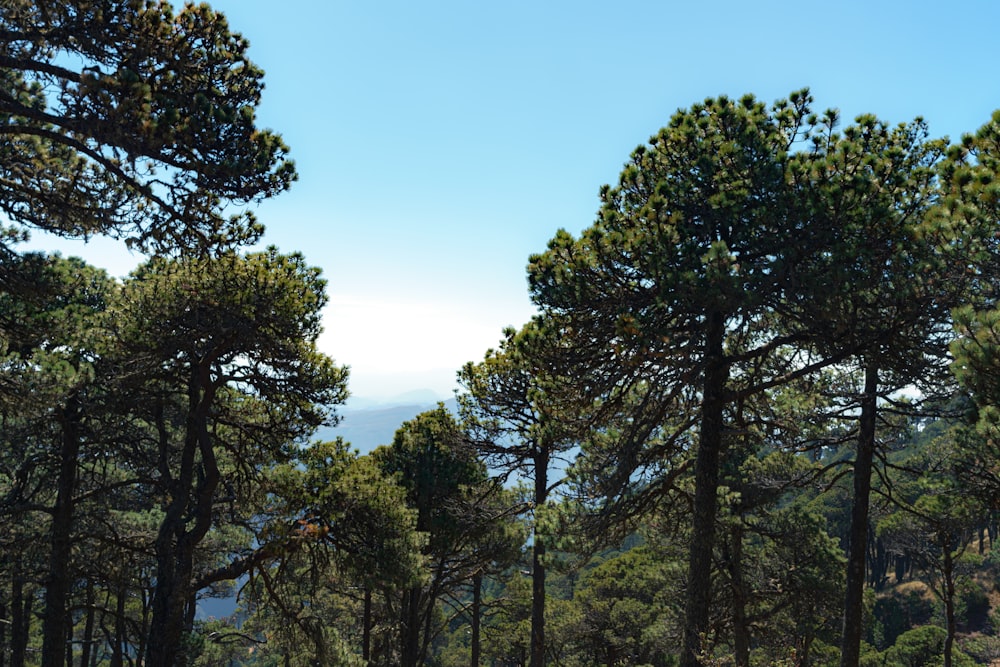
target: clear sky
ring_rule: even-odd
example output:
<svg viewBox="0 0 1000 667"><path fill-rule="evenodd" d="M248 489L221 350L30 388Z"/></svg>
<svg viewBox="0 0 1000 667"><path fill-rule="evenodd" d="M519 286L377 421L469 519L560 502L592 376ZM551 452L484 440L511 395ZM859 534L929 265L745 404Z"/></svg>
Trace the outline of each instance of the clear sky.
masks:
<svg viewBox="0 0 1000 667"><path fill-rule="evenodd" d="M261 206L257 213L268 229L264 242L301 252L327 275L330 300L321 347L339 362L352 366L352 393L381 397L425 387L449 396L457 369L498 342L503 326L523 324L531 315L524 270L529 254L542 251L560 226L577 233L593 221L599 186L614 181L632 149L655 133L677 109L710 96L752 93L768 103L808 85L816 98L816 110L838 107L847 119L868 111L894 123L924 116L933 134L957 137L982 125L1000 104L999 4L992 0L940 2L881 0L817 3L733 0L705 2L479 1L216 0L210 4L228 15L231 27L251 40L250 57L267 72L260 122L284 135L301 176L291 191ZM85 251L62 248L122 276L139 260L99 241Z"/></svg>

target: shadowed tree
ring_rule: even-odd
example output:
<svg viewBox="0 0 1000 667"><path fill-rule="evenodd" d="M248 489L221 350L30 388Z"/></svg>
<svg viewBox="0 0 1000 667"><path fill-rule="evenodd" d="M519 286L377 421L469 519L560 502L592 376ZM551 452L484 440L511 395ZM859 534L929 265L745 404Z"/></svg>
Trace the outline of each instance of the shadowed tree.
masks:
<svg viewBox="0 0 1000 667"><path fill-rule="evenodd" d="M590 396L617 425L601 434L603 463L611 504L634 503L649 492L664 493L681 467L693 465L695 481L683 665L696 665L701 637L708 629L712 559L721 456L726 447L727 405L852 358L870 358L868 404L873 408L879 368L912 376L919 353L904 356L916 348L941 347L939 314L948 310L940 298L947 262L931 258L948 231L921 223L935 201L935 164L944 150L941 142L926 142L921 122L890 129L872 117L862 117L841 136L836 133L837 113L810 116L808 93L797 93L769 109L749 96L737 101L722 97L678 112L660 133L635 151L616 188L604 187L598 221L577 239L560 231L544 254L532 258L529 275L533 298L543 311L565 318L570 347L590 353L577 356L588 366L578 390ZM870 442L875 427L872 409L864 409L862 442ZM862 483L871 473L861 468L856 478ZM926 270L930 279L912 280ZM859 505L868 501L861 489Z"/></svg>
<svg viewBox="0 0 1000 667"><path fill-rule="evenodd" d="M789 154L811 127L808 122L810 97L803 91L769 109L751 97L711 99L680 112L647 145L637 148L615 188L604 187L598 221L577 239L562 231L550 242L548 251L531 259L529 278L533 299L544 311L564 319L569 341L588 368L575 374L589 381L576 389L610 411L620 410L615 446L602 449L621 452L608 466L617 485L609 494L628 498L641 467L669 477L667 460L693 450L695 481L682 665L696 665L702 634L708 630L711 572L725 406L736 398L782 382L785 375L807 373L810 360L785 354L788 364L768 363L776 353L808 335L791 325L779 326L774 314L784 311L789 290L820 288L799 285L794 271L802 256L813 250L809 221L800 214ZM769 367L773 374L750 383L732 369L737 365Z"/></svg>
<svg viewBox="0 0 1000 667"><path fill-rule="evenodd" d="M78 564L73 549L83 522L76 509L81 496L96 494L93 480L85 480L84 459L94 460L96 451L108 452L110 439L104 431L114 399L110 384L100 365L98 323L116 285L102 272L76 259L27 254L11 262L13 272L32 283L29 290L0 291L0 327L4 381L0 394L0 412L5 423L1 512L18 522L43 512L48 522L31 521L48 534L48 567L44 581L43 646L42 665L58 667L64 663L67 631L72 625L69 604Z"/></svg>
<svg viewBox="0 0 1000 667"><path fill-rule="evenodd" d="M551 481L550 474L553 465L560 463L561 456L577 443L583 430L578 408L563 390L570 385L565 374L568 368L559 343L561 333L555 322L538 318L529 323L519 332L509 328L499 350L489 350L483 361L477 364L467 363L459 373L459 382L467 392L459 395L459 406L464 421L476 447L488 464L506 477L513 476L528 480L531 485L531 509L537 514L545 505L552 490L563 481L561 477ZM540 534L536 520L532 544L532 598L530 666L539 667L545 664L545 557L547 536Z"/></svg>
<svg viewBox="0 0 1000 667"><path fill-rule="evenodd" d="M425 534L426 580L408 589L403 596L401 614L400 664L408 667L425 663L431 642L440 629L440 623L435 623L436 608L439 601L465 587L498 561L511 562L524 537L511 520L519 508L502 501L508 496L496 482L488 478L485 466L459 424L440 403L437 409L422 413L398 428L391 446L376 449L373 455L385 471L395 475L406 491L408 504L416 512L416 530Z"/></svg>
<svg viewBox="0 0 1000 667"><path fill-rule="evenodd" d="M284 256L271 249L245 256L230 254L214 259L154 260L136 270L109 311L108 332L118 352L121 374L129 379L134 406L153 430L148 454L156 470L147 492L159 499L163 513L155 543L157 570L146 665L174 665L184 654L184 641L193 618L196 549L220 518L215 509L223 495L243 497L260 483L260 475L275 464L290 460L298 444L304 443L318 425L332 421L330 406L344 401L346 373L315 348L325 299L323 279L297 255Z"/></svg>
<svg viewBox="0 0 1000 667"><path fill-rule="evenodd" d="M364 664L374 663L371 649L372 611L360 608L359 599L371 606L371 593L394 593L411 585L421 576L424 563L421 551L422 541L415 531L415 517L406 504L405 491L381 471L370 456L357 457L340 441L312 443L292 462L279 466L267 475L266 485L273 509L258 536L259 546L250 555L249 579L239 594L248 618L225 632L243 631L262 642L254 651L259 660L271 655L296 664L339 664L349 636L361 637ZM205 664L216 664L202 655Z"/></svg>
<svg viewBox="0 0 1000 667"><path fill-rule="evenodd" d="M899 411L908 407L892 396L902 388L918 386L924 398L937 398L952 391L948 365L948 342L951 338L950 312L965 296L965 263L968 258L968 243L957 243L952 221L940 214L939 166L947 148L944 141L927 139L926 125L920 120L892 127L872 116L861 116L840 135L835 130L836 116L826 117L827 132L802 159L805 174L815 185L804 192L810 215L816 222L828 251L812 256L799 272L810 280L825 280L826 294L809 304L807 295L795 292L796 306L813 321L818 335L813 341L823 355L850 353L842 367L849 392L840 398L842 413L856 418L857 432L853 469L853 500L848 545L847 581L841 654L842 667L857 667L860 651L872 474L878 458L879 412L886 404Z"/></svg>

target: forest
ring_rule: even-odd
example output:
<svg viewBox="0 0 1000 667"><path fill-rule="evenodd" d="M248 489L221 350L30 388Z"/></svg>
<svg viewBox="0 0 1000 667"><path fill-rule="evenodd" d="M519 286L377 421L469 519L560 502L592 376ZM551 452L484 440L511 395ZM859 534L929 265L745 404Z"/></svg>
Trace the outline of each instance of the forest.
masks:
<svg viewBox="0 0 1000 667"><path fill-rule="evenodd" d="M956 141L932 137L921 118L895 126L868 114L846 121L834 110L816 110L808 89L769 104L750 96L708 98L679 111L627 160L616 184L602 187L596 220L577 237L561 229L528 262L526 278L537 314L459 370L456 411L442 405L400 425L391 441L362 456L344 439L318 439L348 397L349 374L316 346L327 296L324 277L300 255L259 247L264 228L252 207L290 188L297 173L280 136L256 123L264 75L246 56L247 42L206 4L176 8L155 0L0 0L0 636L0 667L456 666L845 667L1000 665L1000 375L1000 111ZM82 260L23 248L31 231L71 238L120 238L145 259L128 277L116 280Z"/></svg>

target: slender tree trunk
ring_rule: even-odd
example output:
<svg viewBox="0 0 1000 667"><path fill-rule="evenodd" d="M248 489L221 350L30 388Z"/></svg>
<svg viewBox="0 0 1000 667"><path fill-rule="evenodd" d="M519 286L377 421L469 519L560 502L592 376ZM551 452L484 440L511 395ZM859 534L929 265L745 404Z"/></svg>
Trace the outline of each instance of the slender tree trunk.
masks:
<svg viewBox="0 0 1000 667"><path fill-rule="evenodd" d="M534 470L534 499L536 510L536 518L532 551L532 599L531 620L530 667L545 667L545 617L546 595L546 571L544 562L546 550L544 542L537 530L537 510L547 501L548 485L547 479L548 459L547 448L536 445L536 455L533 462Z"/></svg>
<svg viewBox="0 0 1000 667"><path fill-rule="evenodd" d="M126 640L125 605L126 597L125 584L120 582L116 596L115 631L115 636L111 659L111 667L124 667L124 649Z"/></svg>
<svg viewBox="0 0 1000 667"><path fill-rule="evenodd" d="M65 660L64 664L68 667L72 667L74 654L73 647L73 630L72 617L67 614L66 625L66 638L63 651L64 651Z"/></svg>
<svg viewBox="0 0 1000 667"><path fill-rule="evenodd" d="M953 554L952 549L952 540L948 536L941 540L943 561L943 571L945 587L946 636L944 646L944 660L943 667L952 667L952 651L956 630L956 624L954 604L955 595Z"/></svg>
<svg viewBox="0 0 1000 667"><path fill-rule="evenodd" d="M479 667L481 651L480 640L482 596L482 584L483 578L481 573L477 573L474 577L473 582L473 597L471 613L472 617L471 630L471 667Z"/></svg>
<svg viewBox="0 0 1000 667"><path fill-rule="evenodd" d="M426 664L432 636L433 607L439 598L440 593L440 589L437 585L432 583L431 587L426 596L425 600L427 607L421 610L422 614L423 630L420 636L420 645L416 664L421 665Z"/></svg>
<svg viewBox="0 0 1000 667"><path fill-rule="evenodd" d="M7 651L7 629L10 624L11 619L9 617L7 604L0 597L0 667L6 667L6 663L5 659Z"/></svg>
<svg viewBox="0 0 1000 667"><path fill-rule="evenodd" d="M906 570L907 560L904 556L898 555L894 557L895 580L895 584L903 583L906 575Z"/></svg>
<svg viewBox="0 0 1000 667"><path fill-rule="evenodd" d="M65 646L67 639L67 627L70 623L67 607L72 585L72 527L74 515L74 499L77 477L77 467L80 445L80 424L79 403L76 395L71 395L59 415L61 431L60 464L57 486L57 494L51 523L49 568L46 585L43 630L42 667L63 667L65 663Z"/></svg>
<svg viewBox="0 0 1000 667"><path fill-rule="evenodd" d="M33 595L25 593L25 580L23 572L23 564L21 558L15 555L13 566L11 605L12 614L11 635L11 667L24 667L25 663L29 636L33 602Z"/></svg>
<svg viewBox="0 0 1000 667"><path fill-rule="evenodd" d="M416 667L418 658L419 648L420 620L420 604L421 590L418 586L409 590L404 596L404 631L402 651L402 667Z"/></svg>
<svg viewBox="0 0 1000 667"><path fill-rule="evenodd" d="M870 546L869 549L869 581L871 586L877 591L882 590L887 582L889 560L883 543L874 534L869 526L868 542Z"/></svg>
<svg viewBox="0 0 1000 667"><path fill-rule="evenodd" d="M849 535L849 549L847 569L847 583L841 652L841 667L858 667L863 627L863 601L868 530L868 519L875 445L877 399L879 371L872 363L866 367L864 392L862 398L856 459L854 467L854 494Z"/></svg>
<svg viewBox="0 0 1000 667"><path fill-rule="evenodd" d="M151 581L148 585L144 585L140 587L142 604L141 608L140 629L138 633L136 641L136 655L141 657L145 655L147 650L147 642L151 631L152 611L155 584ZM123 583L123 595L127 590L128 583ZM127 634L122 634L126 641L124 645L127 649Z"/></svg>
<svg viewBox="0 0 1000 667"><path fill-rule="evenodd" d="M80 662L81 667L89 667L91 655L93 651L94 636L95 632L96 613L95 609L96 601L96 595L94 585L92 580L88 580L86 591L86 617L82 641L81 657Z"/></svg>
<svg viewBox="0 0 1000 667"><path fill-rule="evenodd" d="M803 638L801 649L799 653L797 667L810 667L811 662L810 657L811 645L813 641L813 636Z"/></svg>
<svg viewBox="0 0 1000 667"><path fill-rule="evenodd" d="M193 628L197 610L197 598L196 591L192 590L190 593L185 605L184 627L186 632L190 632Z"/></svg>
<svg viewBox="0 0 1000 667"><path fill-rule="evenodd" d="M18 660L15 664L19 667L24 667L27 662L28 646L31 635L32 627L32 620L34 616L35 596L33 592L29 591L23 598L20 633L18 640Z"/></svg>
<svg viewBox="0 0 1000 667"><path fill-rule="evenodd" d="M421 618L422 606L426 600L427 605L433 604L434 596L432 592L428 590L425 601L424 589L420 586L414 586L405 593L403 599L402 611L403 617L401 667L415 667L420 663L421 645ZM423 485L418 485L416 502L417 512L416 528L418 532L431 533L431 509L430 490Z"/></svg>
<svg viewBox="0 0 1000 667"><path fill-rule="evenodd" d="M362 657L366 664L371 660L371 643L372 621L372 593L370 589L366 587L364 594L363 623L362 650Z"/></svg>
<svg viewBox="0 0 1000 667"><path fill-rule="evenodd" d="M546 550L545 546L536 533L532 549L532 607L531 618L530 667L544 667L545 645L545 629L544 624L545 602L545 588L546 574L544 562Z"/></svg>
<svg viewBox="0 0 1000 667"><path fill-rule="evenodd" d="M723 344L725 331L722 313L712 311L707 316L705 370L699 443L695 463L695 489L693 505L693 528L689 552L683 648L680 665L684 667L700 667L699 655L702 649L702 636L708 631L711 596L711 574L714 544L720 457L722 446L723 414L728 368L724 356Z"/></svg>
<svg viewBox="0 0 1000 667"><path fill-rule="evenodd" d="M747 625L746 612L747 597L745 584L743 579L742 560L743 556L742 549L743 530L741 525L737 524L731 528L730 537L732 543L728 566L730 574L731 592L733 600L734 657L736 667L750 667L750 638Z"/></svg>

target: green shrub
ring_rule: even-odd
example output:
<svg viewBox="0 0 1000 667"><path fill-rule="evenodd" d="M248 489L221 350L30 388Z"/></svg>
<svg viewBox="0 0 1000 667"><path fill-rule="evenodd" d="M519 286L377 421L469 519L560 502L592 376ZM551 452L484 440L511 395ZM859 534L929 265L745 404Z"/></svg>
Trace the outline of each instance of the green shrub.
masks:
<svg viewBox="0 0 1000 667"><path fill-rule="evenodd" d="M931 625L925 625L908 631L899 636L895 644L881 654L882 663L886 667L937 667L943 664L944 645L947 634L944 629ZM952 648L953 667L974 667L976 663L973 659L961 652L956 646ZM880 663L870 663L871 667Z"/></svg>
<svg viewBox="0 0 1000 667"><path fill-rule="evenodd" d="M902 634L914 628L926 625L933 620L935 608L933 596L925 584L918 582L909 582L896 587L888 595L880 597L876 600L873 614L874 620L873 641L876 647L883 650L893 645Z"/></svg>

